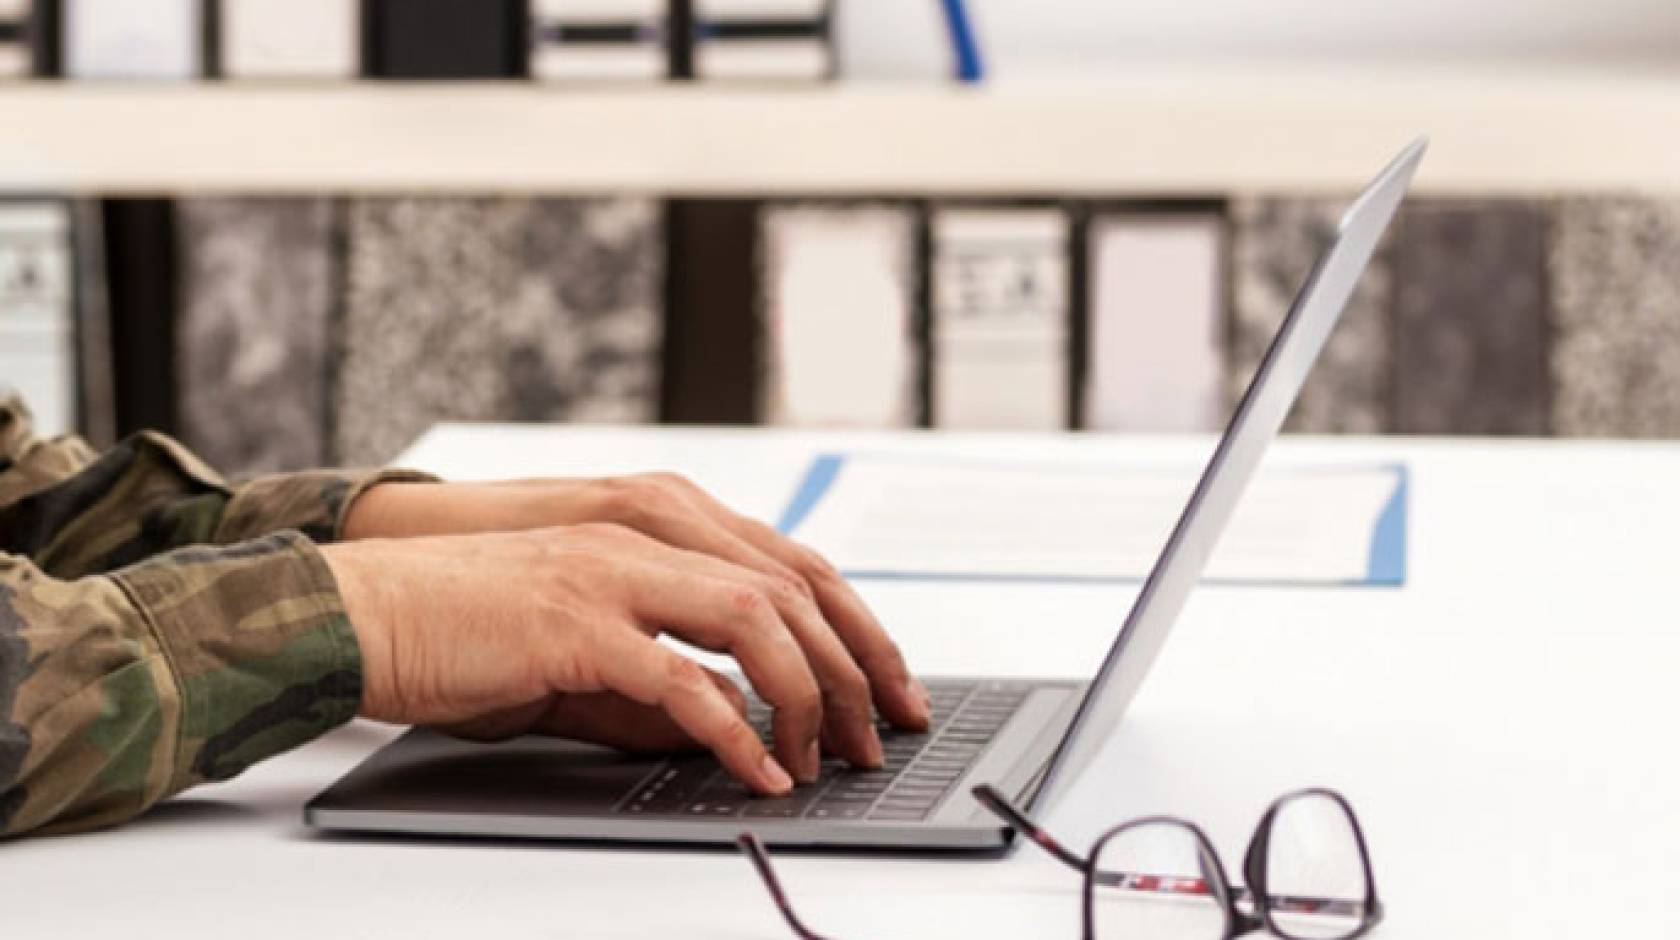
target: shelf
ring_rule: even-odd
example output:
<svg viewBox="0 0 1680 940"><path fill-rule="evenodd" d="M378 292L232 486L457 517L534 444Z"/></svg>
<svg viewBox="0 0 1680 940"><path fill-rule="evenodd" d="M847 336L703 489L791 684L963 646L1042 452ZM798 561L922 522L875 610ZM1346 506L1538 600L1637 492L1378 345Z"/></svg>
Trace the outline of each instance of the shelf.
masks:
<svg viewBox="0 0 1680 940"><path fill-rule="evenodd" d="M813 89L686 87L571 89L515 84L374 85L115 85L36 83L0 87L0 191L96 193L492 192L726 194L820 194L1205 195L1238 192L1343 192L1359 186L1410 137L1427 132L1436 143L1418 188L1439 193L1531 193L1619 190L1680 194L1680 74L1570 70L1293 69L1229 68L1123 73L1097 81L999 84L984 88L850 83Z"/></svg>

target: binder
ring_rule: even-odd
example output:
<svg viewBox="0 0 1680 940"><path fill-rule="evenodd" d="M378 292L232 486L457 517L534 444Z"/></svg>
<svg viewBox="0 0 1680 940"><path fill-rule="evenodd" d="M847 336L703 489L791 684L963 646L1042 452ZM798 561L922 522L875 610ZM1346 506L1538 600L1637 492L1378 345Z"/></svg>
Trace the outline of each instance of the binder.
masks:
<svg viewBox="0 0 1680 940"><path fill-rule="evenodd" d="M1541 435L1548 431L1545 222L1539 203L1516 200L1436 200L1416 200L1402 210L1394 235L1395 375L1395 431L1414 434Z"/></svg>
<svg viewBox="0 0 1680 940"><path fill-rule="evenodd" d="M1568 197L1552 204L1547 218L1551 313L1554 333L1549 359L1553 387L1552 426L1556 434L1671 439L1680 437L1680 335L1676 312L1680 297L1680 202L1672 198L1625 196Z"/></svg>
<svg viewBox="0 0 1680 940"><path fill-rule="evenodd" d="M835 77L836 58L832 41L832 3L827 0L691 0L693 13L692 75L702 79L786 80L823 80Z"/></svg>
<svg viewBox="0 0 1680 940"><path fill-rule="evenodd" d="M366 0L364 8L364 66L369 77L401 79L458 79L523 77L529 71L529 13L523 0Z"/></svg>
<svg viewBox="0 0 1680 940"><path fill-rule="evenodd" d="M946 428L1059 430L1069 427L1069 218L1057 208L947 207L934 210L931 221L931 417L933 425Z"/></svg>
<svg viewBox="0 0 1680 940"><path fill-rule="evenodd" d="M1224 219L1208 212L1123 211L1101 214L1092 221L1088 233L1089 321L1084 414L1088 428L1113 431L1194 432L1217 430L1226 412L1224 377Z"/></svg>
<svg viewBox="0 0 1680 940"><path fill-rule="evenodd" d="M34 48L34 3L30 0L0 0L0 80L28 77L36 73L36 58Z"/></svg>
<svg viewBox="0 0 1680 940"><path fill-rule="evenodd" d="M349 79L361 73L361 14L359 0L219 0L217 45L219 74L231 78L272 79Z"/></svg>
<svg viewBox="0 0 1680 940"><path fill-rule="evenodd" d="M665 342L661 418L666 423L744 425L758 421L763 340L759 320L759 223L762 203L746 199L689 199L667 201L665 213L666 247Z"/></svg>
<svg viewBox="0 0 1680 940"><path fill-rule="evenodd" d="M41 200L0 200L0 384L22 394L34 413L39 434L54 435L69 432L76 427L75 384L76 375L72 307L72 249L70 215L66 203Z"/></svg>
<svg viewBox="0 0 1680 940"><path fill-rule="evenodd" d="M350 209L348 290L335 380L336 460L360 466L388 461L432 425L443 420L580 421L621 424L650 421L657 415L661 337L662 228L658 203L648 199L355 199Z"/></svg>
<svg viewBox="0 0 1680 940"><path fill-rule="evenodd" d="M181 436L214 466L235 477L322 466L332 462L326 444L329 337L341 285L337 204L325 198L250 199L190 198L178 203L182 305L177 334Z"/></svg>
<svg viewBox="0 0 1680 940"><path fill-rule="evenodd" d="M115 364L109 308L109 294L107 281L104 207L98 199L79 198L70 203L74 276L72 283L76 349L78 430L91 445L102 450L113 446L117 439Z"/></svg>
<svg viewBox="0 0 1680 940"><path fill-rule="evenodd" d="M172 200L157 198L121 198L102 201L103 250L116 438L147 430L178 434L176 336L179 291L175 204Z"/></svg>
<svg viewBox="0 0 1680 940"><path fill-rule="evenodd" d="M1245 388L1300 287L1335 232L1346 203L1344 199L1309 197L1244 197L1231 203L1233 288L1227 399ZM1348 302L1347 309L1307 381L1286 425L1289 430L1308 433L1383 433L1393 428L1393 368L1392 253L1386 238L1379 246Z"/></svg>
<svg viewBox="0 0 1680 940"><path fill-rule="evenodd" d="M919 411L916 391L919 385L913 314L917 282L914 243L915 220L910 209L894 207L844 207L780 206L767 209L762 223L765 279L763 306L767 360L762 412L770 424L837 427L901 427L915 424Z"/></svg>
<svg viewBox="0 0 1680 940"><path fill-rule="evenodd" d="M63 71L67 77L87 79L124 79L188 80L204 74L205 23L202 0L62 0Z"/></svg>
<svg viewBox="0 0 1680 940"><path fill-rule="evenodd" d="M531 76L544 81L590 80L656 80L666 77L669 68L667 0L533 0Z"/></svg>

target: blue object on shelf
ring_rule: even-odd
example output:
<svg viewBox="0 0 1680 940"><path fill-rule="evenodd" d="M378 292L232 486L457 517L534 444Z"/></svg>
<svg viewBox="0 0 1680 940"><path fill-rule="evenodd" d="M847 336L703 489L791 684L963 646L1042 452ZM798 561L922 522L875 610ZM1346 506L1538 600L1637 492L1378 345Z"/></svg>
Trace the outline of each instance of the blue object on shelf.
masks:
<svg viewBox="0 0 1680 940"><path fill-rule="evenodd" d="M984 67L973 24L964 0L941 0L956 57L957 77L962 82L975 84L984 78Z"/></svg>

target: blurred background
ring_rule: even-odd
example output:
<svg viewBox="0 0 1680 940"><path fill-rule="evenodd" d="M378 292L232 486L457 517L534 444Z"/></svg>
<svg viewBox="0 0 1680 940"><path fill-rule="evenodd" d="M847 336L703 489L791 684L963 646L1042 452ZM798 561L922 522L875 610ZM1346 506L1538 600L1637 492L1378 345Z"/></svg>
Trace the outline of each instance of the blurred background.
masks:
<svg viewBox="0 0 1680 940"><path fill-rule="evenodd" d="M175 432L229 474L390 460L435 421L465 420L1194 432L1217 429L1351 195L1415 134L1435 142L1420 182L1291 421L1296 431L1680 438L1680 6L1660 0L1331 3L1318 0L835 0L0 0L0 383L23 391L47 432L79 430L101 445L145 427Z"/></svg>

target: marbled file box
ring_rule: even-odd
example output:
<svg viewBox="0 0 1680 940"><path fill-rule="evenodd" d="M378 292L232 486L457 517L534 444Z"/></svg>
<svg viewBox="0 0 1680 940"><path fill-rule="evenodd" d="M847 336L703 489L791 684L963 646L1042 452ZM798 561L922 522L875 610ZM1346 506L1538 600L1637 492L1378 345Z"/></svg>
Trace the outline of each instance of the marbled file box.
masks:
<svg viewBox="0 0 1680 940"><path fill-rule="evenodd" d="M328 410L327 388L330 324L339 285L335 247L335 206L328 199L244 199L198 198L182 200L178 208L182 309L177 331L181 434L192 447L225 473L239 476L320 466L332 462L325 438Z"/></svg>
<svg viewBox="0 0 1680 940"><path fill-rule="evenodd" d="M1554 389L1552 414L1555 432L1570 435L1680 438L1680 199L1584 197L1560 200L1552 210L1548 267L1555 334L1550 363Z"/></svg>
<svg viewBox="0 0 1680 940"><path fill-rule="evenodd" d="M931 251L930 410L933 425L942 428L1060 430L1069 425L1069 258L1070 221L1066 212L1058 208L978 206L936 208L930 220Z"/></svg>
<svg viewBox="0 0 1680 940"><path fill-rule="evenodd" d="M231 78L276 79L348 79L360 74L361 16L359 0L219 0L219 74Z"/></svg>
<svg viewBox="0 0 1680 940"><path fill-rule="evenodd" d="M529 65L529 13L523 0L364 0L364 69L370 77L401 79L456 79L520 77L527 73Z"/></svg>
<svg viewBox="0 0 1680 940"><path fill-rule="evenodd" d="M1315 262L1332 239L1348 201L1344 199L1245 197L1232 203L1233 310L1227 375L1228 407L1251 379L1255 368ZM1305 385L1287 426L1292 430L1322 433L1380 433L1391 428L1392 325L1391 260L1385 244L1380 246L1350 300L1349 306Z"/></svg>
<svg viewBox="0 0 1680 940"><path fill-rule="evenodd" d="M1225 389L1225 222L1222 216L1208 211L1101 211L1090 223L1088 238L1088 325L1085 426L1099 430L1167 432L1203 432L1218 429L1229 409Z"/></svg>
<svg viewBox="0 0 1680 940"><path fill-rule="evenodd" d="M764 336L766 357L762 413L770 424L837 427L900 427L915 424L918 414L918 365L913 317L917 280L914 240L915 220L911 209L891 206L836 207L803 205L767 207L762 222Z"/></svg>
<svg viewBox="0 0 1680 940"><path fill-rule="evenodd" d="M1548 430L1547 397L1544 214L1540 204L1511 200L1424 200L1403 206L1393 243L1395 431L1414 434L1537 435Z"/></svg>
<svg viewBox="0 0 1680 940"><path fill-rule="evenodd" d="M669 68L667 0L532 0L531 76L544 81L601 80L651 81L666 78Z"/></svg>
<svg viewBox="0 0 1680 940"><path fill-rule="evenodd" d="M507 198L483 199L358 199L351 208L349 287L337 380L337 458L352 465L386 462L436 422L451 420L642 422L657 417L661 347L662 233L658 203L643 199L566 200Z"/></svg>
<svg viewBox="0 0 1680 940"><path fill-rule="evenodd" d="M186 80L202 75L204 40L203 0L62 0L63 71L68 78L83 78Z"/></svg>
<svg viewBox="0 0 1680 940"><path fill-rule="evenodd" d="M831 2L827 0L693 0L693 76L702 79L787 80L821 80L835 77L836 67L831 25Z"/></svg>
<svg viewBox="0 0 1680 940"><path fill-rule="evenodd" d="M76 425L76 373L72 305L72 249L69 207L64 202L43 200L0 200L0 395L9 389L21 393L34 413L39 434L54 435L70 432Z"/></svg>

